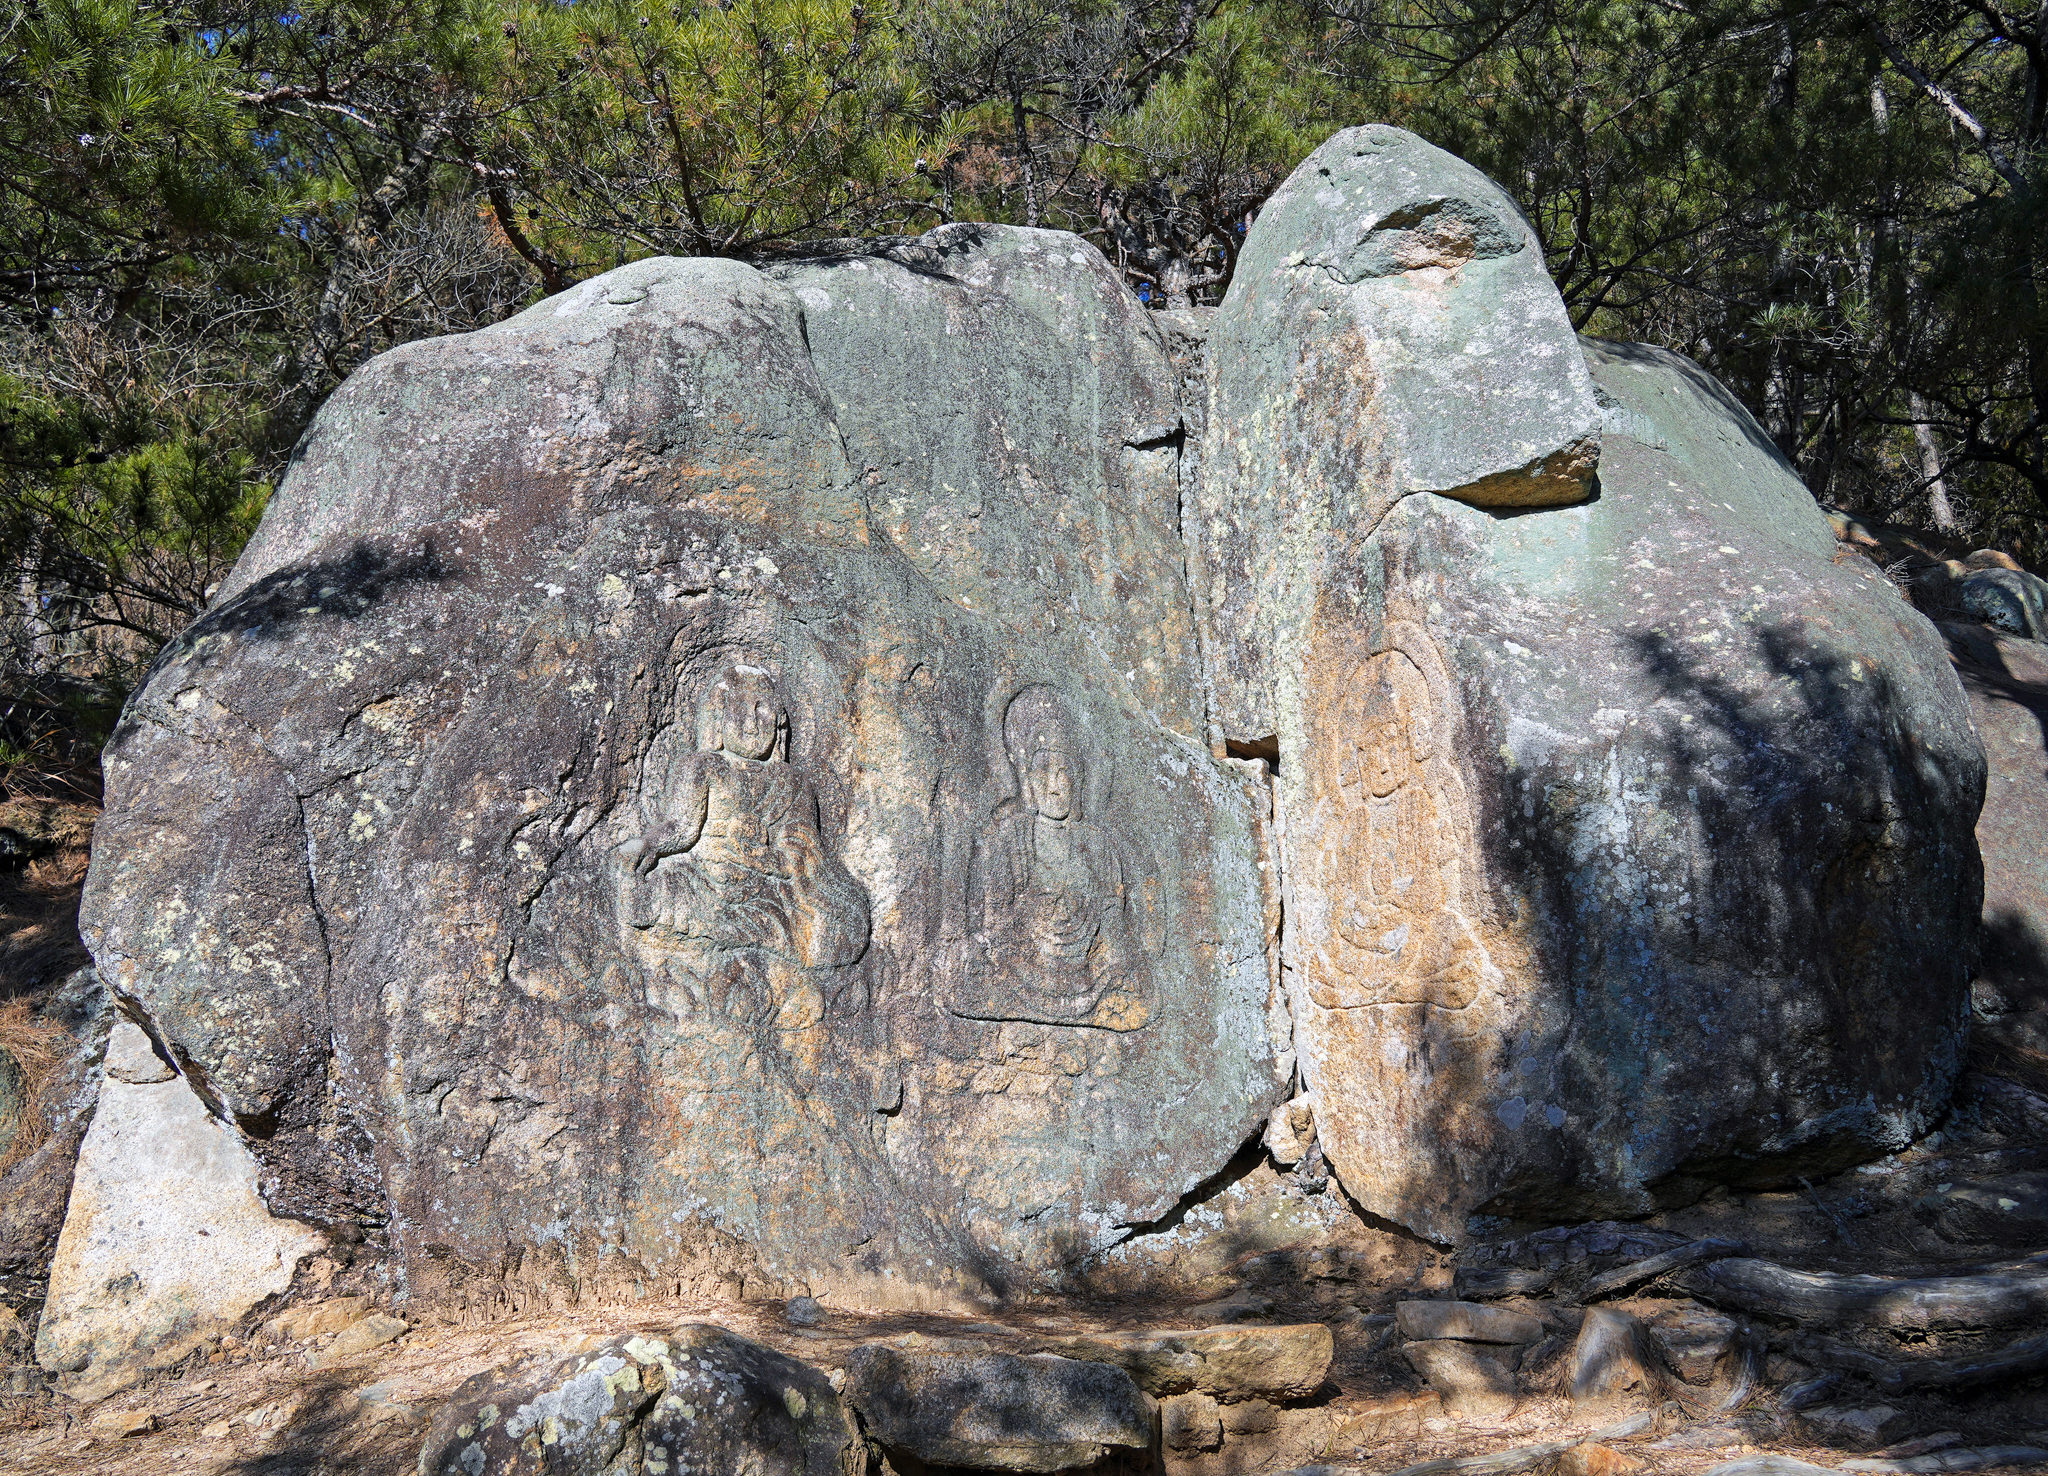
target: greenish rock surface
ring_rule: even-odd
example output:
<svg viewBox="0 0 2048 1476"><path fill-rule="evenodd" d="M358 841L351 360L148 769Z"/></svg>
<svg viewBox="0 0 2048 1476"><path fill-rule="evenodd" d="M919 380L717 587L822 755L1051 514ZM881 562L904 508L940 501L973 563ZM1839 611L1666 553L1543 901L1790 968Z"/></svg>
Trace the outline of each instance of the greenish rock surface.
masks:
<svg viewBox="0 0 2048 1476"><path fill-rule="evenodd" d="M606 1476L659 1476L666 1472L754 1472L761 1476L858 1476L867 1466L855 1427L828 1380L819 1370L716 1326L696 1323L667 1334L631 1334L566 1356L542 1355L515 1367L492 1370L468 1379L433 1416L416 1466L418 1476L550 1476L556 1472L602 1473Z"/></svg>
<svg viewBox="0 0 2048 1476"><path fill-rule="evenodd" d="M1259 219L1206 344L1209 405L1189 562L1226 741L1274 758L1295 1050L1323 1150L1360 1206L1444 1242L1459 1239L1472 1212L1567 1218L1643 1213L1716 1181L1783 1182L1905 1145L1941 1112L1959 1069L1980 873L1970 828L1983 794L1983 757L1933 630L1873 572L1840 566L1814 501L1734 398L1688 360L1635 345L1577 344L1509 200L1466 166L1396 130L1340 133L1302 165ZM1368 242L1427 221L1464 223L1389 254ZM1498 496L1499 476L1555 496Z"/></svg>
<svg viewBox="0 0 2048 1476"><path fill-rule="evenodd" d="M2048 581L2022 570L1991 568L1968 572L1956 583L1957 600L1969 614L1993 627L2035 641L2048 640Z"/></svg>
<svg viewBox="0 0 2048 1476"><path fill-rule="evenodd" d="M1328 576L1325 565L1407 498L1433 492L1490 508L1540 506L1584 500L1598 459L1601 413L1570 325L1532 232L1511 200L1477 169L1401 130L1375 124L1338 133L1299 166L1263 206L1208 335L1209 390L1200 487L1187 527L1190 571L1199 608L1215 633L1213 669L1220 719L1233 737L1279 733L1282 698Z"/></svg>
<svg viewBox="0 0 2048 1476"><path fill-rule="evenodd" d="M928 248L970 277L992 258L1002 290L948 297L928 331L1017 338L1039 317L1037 378L1100 376L1060 432L1003 475L953 470L997 537L985 553L931 554L927 523L888 509L931 495L922 451L882 443L920 423L914 374L900 384L819 352L868 389L827 389L805 340L809 307L793 288L729 261L651 261L620 269L479 334L410 345L370 364L330 400L216 606L167 651L107 752L111 802L84 922L107 976L195 1061L276 1176L275 1204L316 1222L380 1221L422 1291L448 1262L497 1268L507 1255L601 1280L851 1292L886 1303L980 1296L1050 1279L1163 1214L1253 1135L1282 1091L1257 827L1264 794L1198 740L1199 684L1145 685L1170 655L1151 616L1109 629L1120 583L1171 592L1180 573L1168 522L1102 511L1100 546L1036 499L1138 496L1148 517L1171 477L1129 450L1174 403L1165 357L1074 239L994 230ZM1076 604L1032 627L1002 571L1036 567L1066 576ZM840 303L863 300L840 280L897 270L881 258L818 267ZM963 403L1002 397L963 372Z"/></svg>
<svg viewBox="0 0 2048 1476"><path fill-rule="evenodd" d="M1935 632L1874 571L1833 563L1831 537L1811 499L1740 406L1692 363L1655 349L1588 342L1609 422L1596 501L1510 517L1438 497L1407 499L1327 566L1313 624L1277 670L1301 673L1291 717L1280 725L1278 808L1287 846L1287 947L1298 1051L1325 1153L1362 1206L1434 1237L1456 1239L1473 1211L1567 1218L1643 1212L1714 1182L1781 1183L1905 1146L1941 1113L1960 1067L1981 874L1971 829L1983 791L1983 757Z"/></svg>

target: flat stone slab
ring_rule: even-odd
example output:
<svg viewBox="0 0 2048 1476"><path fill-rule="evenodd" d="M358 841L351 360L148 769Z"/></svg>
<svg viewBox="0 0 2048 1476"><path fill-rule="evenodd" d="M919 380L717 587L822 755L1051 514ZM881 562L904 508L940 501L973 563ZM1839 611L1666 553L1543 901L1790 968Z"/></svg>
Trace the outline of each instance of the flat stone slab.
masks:
<svg viewBox="0 0 2048 1476"><path fill-rule="evenodd" d="M1059 1342L1047 1350L1067 1358L1115 1365L1125 1370L1147 1393L1164 1396L1199 1390L1226 1402L1250 1398L1286 1400L1309 1397L1321 1386L1335 1350L1331 1329L1319 1323L1277 1327L1236 1325L1197 1330L1093 1335Z"/></svg>
<svg viewBox="0 0 2048 1476"><path fill-rule="evenodd" d="M1102 1363L1041 1354L1024 1356L988 1352L911 1350L873 1343L856 1350L848 1361L844 1394L876 1440L894 1455L906 1455L929 1465L1018 1472L1053 1472L1092 1465L1113 1452L1150 1449L1157 1407L1124 1370Z"/></svg>
<svg viewBox="0 0 2048 1476"><path fill-rule="evenodd" d="M1397 1326L1404 1337L1414 1340L1452 1339L1461 1341L1502 1344L1532 1344L1543 1340L1546 1334L1542 1323L1533 1316L1471 1302L1446 1301L1408 1301L1397 1304Z"/></svg>

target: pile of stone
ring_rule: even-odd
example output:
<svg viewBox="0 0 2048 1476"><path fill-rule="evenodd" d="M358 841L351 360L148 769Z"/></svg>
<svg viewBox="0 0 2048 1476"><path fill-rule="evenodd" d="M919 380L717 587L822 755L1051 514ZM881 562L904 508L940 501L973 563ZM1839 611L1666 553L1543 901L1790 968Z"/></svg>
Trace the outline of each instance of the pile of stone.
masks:
<svg viewBox="0 0 2048 1476"><path fill-rule="evenodd" d="M628 1472L752 1470L766 1476L846 1476L884 1457L892 1470L931 1468L1027 1473L1079 1470L1118 1458L1164 1458L1192 1476L1233 1468L1242 1440L1272 1430L1276 1406L1305 1399L1321 1389L1332 1355L1331 1334L1320 1325L1110 1334L1079 1337L1030 1354L1002 1351L981 1340L911 1336L861 1345L830 1373L714 1326L691 1325L667 1334L617 1338L472 1377L435 1416L419 1457L422 1476L520 1476L560 1470Z"/></svg>

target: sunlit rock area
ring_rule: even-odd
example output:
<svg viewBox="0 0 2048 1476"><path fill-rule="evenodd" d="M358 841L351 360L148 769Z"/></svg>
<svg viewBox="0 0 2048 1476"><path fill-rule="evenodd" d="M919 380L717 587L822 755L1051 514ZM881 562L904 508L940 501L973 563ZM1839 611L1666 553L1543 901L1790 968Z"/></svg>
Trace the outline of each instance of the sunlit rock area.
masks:
<svg viewBox="0 0 2048 1476"><path fill-rule="evenodd" d="M230 580L150 671L109 746L59 1093L67 1126L8 1171L11 1260L48 1277L25 1384L55 1391L0 1458L46 1471L543 1473L1362 1472L1431 1475L1965 1471L2048 1461L2048 894L2042 886L2048 663L2032 576L1986 561L1937 624L1860 524L1830 519L1735 397L1687 358L1576 335L1520 211L1473 167L1397 128L1333 136L1266 203L1219 308L1156 312L1079 236L965 223L771 266L655 257L600 275L482 332L409 344L369 363L329 399Z"/></svg>

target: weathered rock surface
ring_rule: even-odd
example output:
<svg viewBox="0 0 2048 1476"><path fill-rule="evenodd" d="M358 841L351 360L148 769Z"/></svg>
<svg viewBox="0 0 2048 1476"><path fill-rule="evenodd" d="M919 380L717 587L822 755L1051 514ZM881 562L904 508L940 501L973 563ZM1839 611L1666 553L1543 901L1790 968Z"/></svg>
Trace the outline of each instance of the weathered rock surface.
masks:
<svg viewBox="0 0 2048 1476"><path fill-rule="evenodd" d="M2037 1171L1941 1186L1922 1203L1922 1216L1943 1238L1959 1243L1982 1244L2015 1249L2033 1249L2048 1241L2048 1172Z"/></svg>
<svg viewBox="0 0 2048 1476"><path fill-rule="evenodd" d="M1695 1385L1711 1384L1720 1372L1723 1360L1729 1355L1740 1328L1735 1320L1692 1301L1681 1301L1658 1308L1642 1320L1646 1334L1668 1368L1683 1382Z"/></svg>
<svg viewBox="0 0 2048 1476"><path fill-rule="evenodd" d="M992 1352L911 1350L871 1344L849 1358L844 1393L872 1438L889 1451L931 1465L1018 1472L1048 1472L1091 1466L1112 1453L1144 1452L1152 1446L1156 1406L1126 1372L1111 1365L1047 1355L1018 1356Z"/></svg>
<svg viewBox="0 0 2048 1476"><path fill-rule="evenodd" d="M816 1369L717 1327L695 1324L666 1335L634 1335L569 1356L537 1358L515 1369L491 1371L471 1378L434 1416L418 1460L418 1476L540 1476L560 1472L658 1476L663 1472L757 1472L761 1476L859 1476L866 1463L851 1420L825 1376Z"/></svg>
<svg viewBox="0 0 2048 1476"><path fill-rule="evenodd" d="M1097 1335L1054 1342L1047 1351L1068 1358L1114 1364L1128 1373L1148 1394L1161 1395L1197 1391L1228 1401L1256 1398L1280 1400L1308 1398L1321 1386L1335 1351L1331 1328L1313 1323L1287 1326L1227 1326L1183 1332L1173 1331Z"/></svg>
<svg viewBox="0 0 2048 1476"><path fill-rule="evenodd" d="M188 1079L160 1057L141 1028L123 1019L111 1031L97 1109L79 1155L36 1346L37 1359L72 1397L92 1402L154 1370L177 1364L201 1344L231 1329L254 1305L289 1288L299 1259L326 1244L309 1226L271 1216L257 1192L257 1165L234 1130L211 1115Z"/></svg>
<svg viewBox="0 0 2048 1476"><path fill-rule="evenodd" d="M1472 1302L1448 1301L1405 1301L1398 1304L1396 1311L1397 1328L1404 1337L1417 1340L1453 1339L1463 1341L1504 1344L1532 1344L1543 1340L1546 1331L1538 1319L1526 1314Z"/></svg>
<svg viewBox="0 0 2048 1476"><path fill-rule="evenodd" d="M1588 1442L1571 1448L1558 1457L1557 1468L1559 1476L1629 1476L1644 1468L1645 1462L1641 1459L1603 1444Z"/></svg>
<svg viewBox="0 0 2048 1476"><path fill-rule="evenodd" d="M1503 1418L1512 1413L1517 1399L1514 1372L1504 1357L1469 1343L1452 1340L1409 1342L1401 1351L1413 1367L1441 1397L1444 1409L1458 1416L1482 1419Z"/></svg>
<svg viewBox="0 0 2048 1476"><path fill-rule="evenodd" d="M1828 1405L1805 1410L1799 1416L1800 1424L1824 1443L1868 1449L1879 1445L1904 1427L1905 1420L1900 1410L1888 1405Z"/></svg>
<svg viewBox="0 0 2048 1476"><path fill-rule="evenodd" d="M1177 1452L1215 1451L1223 1442L1223 1423L1218 1402L1207 1394L1189 1392L1160 1401L1161 1443L1165 1449Z"/></svg>
<svg viewBox="0 0 2048 1476"><path fill-rule="evenodd" d="M1978 619L2005 632L2036 641L2048 640L2048 581L2019 569L1986 568L1974 570L1960 577L1955 590L1962 607Z"/></svg>
<svg viewBox="0 0 2048 1476"><path fill-rule="evenodd" d="M1829 527L1751 417L1694 364L1655 349L1575 341L1553 305L1537 309L1542 271L1507 198L1418 140L1370 128L1340 135L1304 163L1257 222L1208 343L1211 386L1193 581L1207 619L1225 737L1249 751L1276 749L1294 1041L1325 1154L1361 1206L1440 1240L1459 1239L1472 1212L1573 1216L1646 1211L1716 1178L1766 1182L1902 1147L1942 1109L1960 1063L1978 867L1968 825L1981 798L1982 760L1962 698L1927 625L1873 569L1834 565ZM1332 278L1330 240L1359 242L1453 195L1498 223L1470 238L1522 244L1347 282ZM1605 427L1595 500L1502 516L1491 457L1526 450L1557 497L1590 495L1592 419ZM1461 364L1470 390L1415 398L1374 367L1396 347L1413 361ZM1454 477L1398 474L1405 417L1427 414ZM1469 403L1512 363L1514 430Z"/></svg>
<svg viewBox="0 0 2048 1476"><path fill-rule="evenodd" d="M331 399L218 604L166 654L108 751L110 803L84 925L110 974L255 1135L285 1206L317 1219L382 1218L409 1268L562 1256L584 1275L740 1277L772 1293L842 1287L908 1302L1052 1274L1162 1214L1255 1132L1278 1097L1255 792L1193 737L1200 683L1176 662L1186 629L1146 603L1178 587L1172 480L1153 445L1172 406L1171 366L1104 264L1072 237L993 229L945 233L896 254L820 265L793 288L733 262L651 260L608 274L480 334L408 346L374 362ZM929 367L963 409L939 468L966 501L926 484L927 379L866 373L867 283L1006 351ZM968 467L1005 395L1002 364L1036 386L1007 433L1030 453ZM1009 568L1060 577L1087 619L1023 620ZM976 510L986 544L937 545L939 523ZM1057 444L1029 417L1065 415Z"/></svg>

